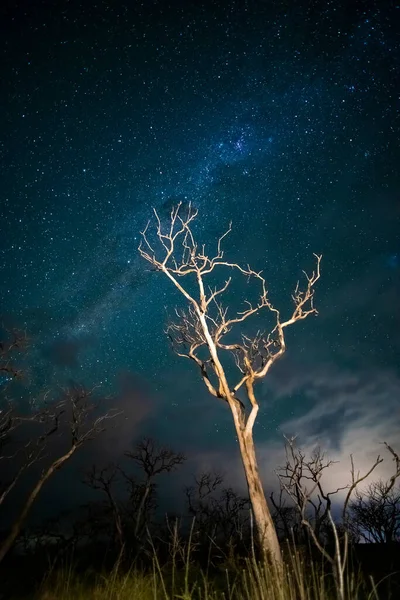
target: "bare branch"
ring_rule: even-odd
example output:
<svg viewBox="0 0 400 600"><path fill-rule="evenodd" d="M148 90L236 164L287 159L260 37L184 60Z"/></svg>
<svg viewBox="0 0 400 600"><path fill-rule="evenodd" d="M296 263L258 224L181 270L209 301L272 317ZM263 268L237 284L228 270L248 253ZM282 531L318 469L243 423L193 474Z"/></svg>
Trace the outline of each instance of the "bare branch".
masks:
<svg viewBox="0 0 400 600"><path fill-rule="evenodd" d="M256 380L265 377L271 367L286 351L284 328L317 312L313 305L314 287L320 276L321 256L315 255L317 262L316 270L309 276L305 273L307 283L304 291L297 285L292 297L295 307L289 320L282 321L279 310L274 307L269 298L266 281L261 271L225 260L222 245L231 230L231 223L226 231L218 238L215 256L206 254L205 246L197 243L192 230L192 225L198 213L190 204L186 213L181 215L181 204L171 210L169 225L164 226L155 210L155 241L149 241L148 224L143 232L139 250L140 255L156 269L165 275L188 302L188 310L176 312L179 321L169 323L166 330L176 353L195 362L199 368L204 384L211 395L225 400L231 411L241 452L259 536L260 547L266 550L266 541L269 537L269 552L280 563L281 557L276 535L259 476L253 440L253 428L259 408L254 387ZM228 307L224 306L221 299L230 286L233 276L243 276L258 287L257 300L252 302L247 297L244 301L244 309L228 316ZM242 330L236 340L229 339L235 328L247 326L248 319L263 311L271 314L275 323L270 333L259 332L251 339ZM221 359L223 353L230 353L240 373L239 381L231 385ZM206 286L207 275L216 275L217 269L228 269L230 273L223 283L214 287ZM192 288L181 283L184 276L193 279L196 287L196 294L188 290ZM238 395L239 390L246 395L246 405Z"/></svg>
<svg viewBox="0 0 400 600"><path fill-rule="evenodd" d="M342 517L344 523L346 520L346 514L351 496L356 489L358 485L372 474L372 473L379 464L383 462L383 459L378 456L373 464L366 474L360 476L359 472L355 476L355 469L353 457L354 456L350 455L351 465L351 483L348 487L348 492L345 499L343 506Z"/></svg>
<svg viewBox="0 0 400 600"><path fill-rule="evenodd" d="M144 471L148 477L153 477L163 472L170 472L174 470L185 461L185 457L183 453L179 452L175 452L170 448L166 446L158 446L152 438L145 438L137 444L134 450L125 452L125 456L135 461Z"/></svg>
<svg viewBox="0 0 400 600"><path fill-rule="evenodd" d="M392 456L395 463L395 468L394 472L387 481L380 479L372 483L363 491L355 490L355 499L347 504L347 511L344 515L346 526L350 532L368 542L389 543L400 540L400 488L394 486L400 475L398 454L385 441L384 446ZM372 469L368 472L367 477L377 465L383 460L378 457ZM352 474L353 482L356 478L353 465L352 464ZM360 479L358 474L359 481L365 480L366 476Z"/></svg>
<svg viewBox="0 0 400 600"><path fill-rule="evenodd" d="M144 528L146 524L142 520L145 505L149 497L152 487L154 478L158 475L164 472L168 473L173 471L181 465L186 459L183 453L179 452L174 452L170 447L157 445L153 439L149 438L145 438L137 444L134 450L125 452L125 456L135 461L138 466L143 470L146 475L146 479L141 500L137 512L135 530L135 535L138 536L140 530Z"/></svg>
<svg viewBox="0 0 400 600"><path fill-rule="evenodd" d="M35 444L27 444L26 448L34 448L23 466L17 473L14 480L7 486L6 495L12 490L23 471L43 456L43 450L47 439L55 433L61 430L61 416L67 421L70 434L70 446L60 457L52 461L50 465L44 469L26 498L21 510L6 537L0 545L0 563L10 549L18 536L35 501L48 479L67 462L84 443L92 439L104 430L106 422L121 413L110 411L90 421L89 416L95 406L90 400L94 390L89 391L84 388L75 387L64 391L64 397L53 406L49 405L39 415L37 420L44 425L44 432Z"/></svg>
<svg viewBox="0 0 400 600"><path fill-rule="evenodd" d="M87 472L84 479L84 483L93 489L102 491L105 495L108 501L113 516L115 532L115 537L121 552L123 552L124 546L124 535L121 511L114 494L113 488L118 479L120 471L117 465L111 464L102 469L98 469L95 465Z"/></svg>
<svg viewBox="0 0 400 600"><path fill-rule="evenodd" d="M400 458L398 454L393 449L390 445L385 442L384 443L384 444L387 450L391 453L393 457L393 461L395 462L395 470L394 474L390 477L388 484L387 483L386 493L390 492L394 486L396 481L400 476Z"/></svg>

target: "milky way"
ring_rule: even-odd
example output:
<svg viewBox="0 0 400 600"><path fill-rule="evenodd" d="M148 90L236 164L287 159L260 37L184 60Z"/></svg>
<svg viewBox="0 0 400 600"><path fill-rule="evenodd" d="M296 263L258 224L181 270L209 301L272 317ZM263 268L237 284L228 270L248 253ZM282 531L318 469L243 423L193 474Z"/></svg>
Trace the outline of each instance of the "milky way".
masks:
<svg viewBox="0 0 400 600"><path fill-rule="evenodd" d="M394 300L399 289L399 42L399 8L388 2L364 3L360 9L336 0L311 7L306 3L241 2L187 3L172 8L165 3L84 2L80 8L64 1L51 9L44 2L34 10L17 8L1 17L2 75L1 101L2 305L5 317L30 331L33 340L32 357L42 384L69 377L97 382L112 388L116 373L124 369L138 374L164 394L165 406L180 405L170 374L180 367L191 381L191 368L174 358L162 333L166 311L180 301L162 276L149 272L137 252L140 234L155 207L164 221L175 202L192 202L199 211L199 237L210 245L232 219L233 231L225 246L229 255L264 271L276 304L285 303L302 270L312 267L312 252L324 253L323 272L318 294L321 318L292 334L293 353L354 368L377 361L386 368L395 368L399 347L399 315Z"/></svg>

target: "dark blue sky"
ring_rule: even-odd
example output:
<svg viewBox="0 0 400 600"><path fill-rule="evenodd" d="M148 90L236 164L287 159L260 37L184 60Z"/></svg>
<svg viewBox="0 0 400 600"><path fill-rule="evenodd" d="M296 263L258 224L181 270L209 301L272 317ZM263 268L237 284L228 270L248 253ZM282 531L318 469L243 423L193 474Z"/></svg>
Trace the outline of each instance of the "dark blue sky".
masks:
<svg viewBox="0 0 400 600"><path fill-rule="evenodd" d="M226 243L226 256L264 270L273 301L285 310L301 270L313 268L313 252L323 253L322 275L315 300L321 315L297 326L288 335L288 355L258 389L262 407L254 433L262 449L276 442L283 428L295 429L309 440L322 436L328 447L347 454L346 441L362 422L362 434L378 427L371 439L396 436L399 430L400 354L400 196L399 192L400 104L400 7L394 2L201 2L54 1L1 3L0 147L1 172L1 307L6 318L27 329L33 339L29 360L37 389L71 379L102 384L105 390L117 393L130 418L141 426L126 426L118 441L122 451L142 431L173 442L192 457L215 452L222 464L234 444L228 409L207 395L191 363L173 356L163 332L166 305L171 310L180 299L162 275L149 272L137 252L139 234L155 206L164 217L178 200L191 201L199 210L199 236L206 243L212 243L232 219L233 231Z"/></svg>

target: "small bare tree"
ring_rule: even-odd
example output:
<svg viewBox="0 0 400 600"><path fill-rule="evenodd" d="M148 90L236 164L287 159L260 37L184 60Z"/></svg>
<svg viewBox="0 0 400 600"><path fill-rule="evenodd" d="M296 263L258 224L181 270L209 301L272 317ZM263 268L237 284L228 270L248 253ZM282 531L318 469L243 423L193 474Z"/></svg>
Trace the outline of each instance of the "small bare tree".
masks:
<svg viewBox="0 0 400 600"><path fill-rule="evenodd" d="M103 468L99 468L95 465L85 474L84 483L93 489L101 491L107 500L101 511L92 506L87 507L91 512L91 518L97 531L101 530L108 535L110 523L113 529L113 537L120 551L120 556L127 550L129 551L132 541L136 543L140 541L143 533L149 526L151 513L156 508L155 479L162 473L171 472L184 462L185 458L182 453L177 453L165 446L159 445L150 438L142 438L131 451L125 452L125 456L135 462L139 472L132 472L122 465L111 464ZM128 493L128 498L120 493L123 486ZM139 551L137 546L134 551Z"/></svg>
<svg viewBox="0 0 400 600"><path fill-rule="evenodd" d="M355 472L353 457L351 455L351 482L328 493L324 488L321 479L324 473L334 462L326 458L320 448L316 448L309 458L304 452L295 445L295 438L286 439L286 464L276 471L282 488L293 502L300 516L301 525L309 535L314 545L322 555L332 566L338 600L345 600L345 584L344 575L347 563L348 549L347 513L351 497L359 484L366 479L383 460L378 456L371 468L363 476ZM347 491L341 512L341 524L335 522L332 509L332 497L342 491ZM326 536L330 532L333 539L333 551L328 546Z"/></svg>
<svg viewBox="0 0 400 600"><path fill-rule="evenodd" d="M385 442L385 447L392 456L395 466L394 474L386 481L381 479L368 485L364 491L356 490L355 499L349 505L347 528L356 536L367 542L383 543L400 542L400 487L395 485L400 475L400 456Z"/></svg>
<svg viewBox="0 0 400 600"><path fill-rule="evenodd" d="M197 536L201 538L201 546L205 546L204 542L211 541L221 551L221 546L226 547L231 545L232 547L245 538L245 532L250 530L249 515L250 502L248 498L242 497L230 487L222 487L223 477L217 473L205 472L194 478L194 485L186 487L185 491L189 515L195 518L194 528Z"/></svg>
<svg viewBox="0 0 400 600"><path fill-rule="evenodd" d="M105 429L106 422L118 414L112 411L97 417L91 418L91 414L95 407L92 401L93 391L80 387L64 390L62 400L49 405L32 416L29 420L43 426L43 433L35 437L31 438L11 455L3 454L2 457L14 460L22 454L22 462L15 475L3 487L0 497L1 504L7 495L13 490L23 472L41 459L45 458L49 440L55 433L64 434L64 439L69 436L69 445L60 456L52 460L48 466L43 469L24 501L21 509L4 540L0 544L0 562L4 559L19 535L31 509L46 482L69 460L81 446L96 436ZM26 421L29 419L7 414L5 429L3 420L3 441L5 434L8 442L10 437L15 431L16 425Z"/></svg>
<svg viewBox="0 0 400 600"><path fill-rule="evenodd" d="M380 480L369 484L364 491L357 491L354 499L349 507L349 527L353 533L363 540L368 543L388 543L400 541L400 488L398 487L393 489L389 492L386 491L386 483Z"/></svg>
<svg viewBox="0 0 400 600"><path fill-rule="evenodd" d="M114 486L119 477L119 467L113 464L111 464L106 467L99 469L96 465L92 465L91 469L87 472L83 482L92 489L101 491L106 497L113 518L114 530L114 538L122 554L125 544L124 538L123 519L121 512L121 508L115 496L114 490Z"/></svg>
<svg viewBox="0 0 400 600"><path fill-rule="evenodd" d="M153 439L149 438L143 438L135 447L132 451L125 452L125 456L129 458L135 462L145 474L145 479L143 487L141 490L141 496L136 515L134 533L137 538L146 526L145 509L147 503L150 497L151 491L154 484L154 479L163 472L169 473L177 468L184 463L185 457L183 453L175 452L169 447L157 445ZM125 473L125 477L129 479Z"/></svg>
<svg viewBox="0 0 400 600"><path fill-rule="evenodd" d="M156 238L154 243L149 239L148 224L142 233L142 240L139 246L140 255L157 270L162 272L185 298L188 304L187 310L175 311L179 320L168 325L167 332L178 355L190 359L198 366L204 383L210 394L225 401L231 410L244 468L262 557L271 559L281 566L282 559L278 540L264 492L259 472L253 438L253 428L259 408L254 389L255 383L265 377L274 363L283 355L286 349L285 331L288 326L317 313L313 303L314 287L320 276L320 256L314 255L318 264L311 276L306 275L306 285L302 291L298 283L292 296L294 308L288 319L283 320L279 310L275 308L269 298L265 280L261 272L225 260L221 244L231 230L231 226L218 240L216 253L214 257L207 256L204 245L200 247L193 236L192 225L198 213L189 205L183 215L179 205L171 210L169 226L163 227L159 216L154 209L156 224ZM259 285L259 297L255 305L245 299L246 309L231 316L220 300L231 284L232 278L228 277L220 287L206 288L206 280L209 276L214 277L219 269L228 269ZM243 334L234 339L233 330L236 326L243 326L247 320L262 311L267 311L273 316L274 324L269 334L263 331L252 337ZM233 356L239 375L235 384L230 383L220 355L225 352ZM249 407L249 412L239 395L244 391ZM197 294L192 294L190 278L194 278ZM181 282L185 277L189 279L186 286Z"/></svg>

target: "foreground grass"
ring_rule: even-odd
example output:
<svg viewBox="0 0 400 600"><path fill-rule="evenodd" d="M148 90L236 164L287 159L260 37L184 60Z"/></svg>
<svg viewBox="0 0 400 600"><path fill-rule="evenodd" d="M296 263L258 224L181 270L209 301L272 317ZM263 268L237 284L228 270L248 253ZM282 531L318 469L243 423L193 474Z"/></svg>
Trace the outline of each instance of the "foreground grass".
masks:
<svg viewBox="0 0 400 600"><path fill-rule="evenodd" d="M47 577L35 596L36 600L224 600L336 600L337 596L331 575L324 572L321 564L311 564L303 560L295 550L288 553L282 578L273 569L261 566L254 560L246 560L244 564L235 568L230 567L212 575L199 569L187 556L187 563L178 565L174 561L162 567L155 556L152 570L145 573L134 567L124 573L118 564L112 572L107 575L88 573L83 576L76 575L72 568L62 568ZM386 590L380 597L379 587L371 581L365 580L359 575L348 575L346 582L346 600L388 600L397 597Z"/></svg>

